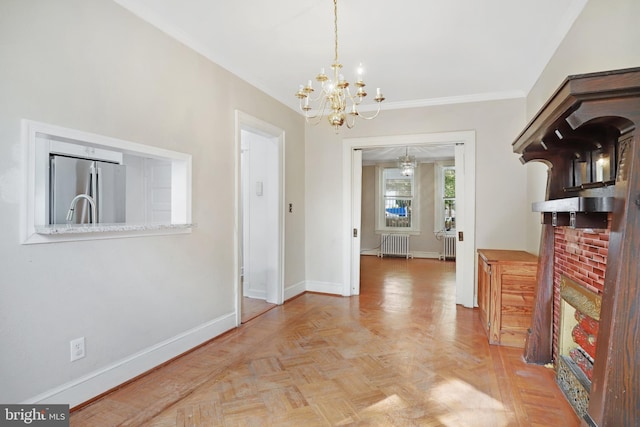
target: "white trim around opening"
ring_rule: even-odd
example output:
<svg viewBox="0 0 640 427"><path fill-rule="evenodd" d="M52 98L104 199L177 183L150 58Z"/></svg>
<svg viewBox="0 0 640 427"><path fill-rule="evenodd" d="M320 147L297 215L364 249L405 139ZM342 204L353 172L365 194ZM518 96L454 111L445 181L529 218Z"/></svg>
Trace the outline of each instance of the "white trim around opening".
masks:
<svg viewBox="0 0 640 427"><path fill-rule="evenodd" d="M458 131L452 132L388 136L380 137L345 138L343 142L343 150L342 154L343 164L343 236L343 295L347 296L359 294L359 283L352 283L352 266L359 263L353 261L353 257L361 255L352 248L352 231L354 227L352 216L352 181L352 150L374 147L423 145L436 144L464 144L464 162L465 212L463 224L458 224L458 231L464 231L463 267L457 268L456 293L456 303L468 307L473 307L475 303L475 195L475 150L476 138L475 131Z"/></svg>
<svg viewBox="0 0 640 427"><path fill-rule="evenodd" d="M282 304L284 297L284 212L283 201L285 192L284 187L285 178L284 174L285 166L285 135L284 130L241 111L235 110L235 179L235 212L234 235L234 276L236 308L236 327L241 324L242 285L241 281L242 221L241 161L242 137L242 130L247 130L254 133L277 139L278 161L278 200L277 225L278 229L277 256L276 262L278 271L274 275L276 284L275 303Z"/></svg>

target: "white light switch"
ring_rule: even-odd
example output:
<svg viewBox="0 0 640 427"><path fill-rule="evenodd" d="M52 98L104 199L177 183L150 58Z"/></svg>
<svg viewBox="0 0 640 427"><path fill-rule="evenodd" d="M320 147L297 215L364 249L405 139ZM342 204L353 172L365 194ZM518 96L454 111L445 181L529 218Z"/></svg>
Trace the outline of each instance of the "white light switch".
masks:
<svg viewBox="0 0 640 427"><path fill-rule="evenodd" d="M263 194L263 182L261 181L257 181L256 184L256 195L258 196L262 196Z"/></svg>

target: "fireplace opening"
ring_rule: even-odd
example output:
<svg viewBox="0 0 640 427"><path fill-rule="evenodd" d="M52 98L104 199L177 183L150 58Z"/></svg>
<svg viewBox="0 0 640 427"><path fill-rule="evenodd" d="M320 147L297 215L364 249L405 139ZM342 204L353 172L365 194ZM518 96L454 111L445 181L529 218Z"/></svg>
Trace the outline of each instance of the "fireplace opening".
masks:
<svg viewBox="0 0 640 427"><path fill-rule="evenodd" d="M600 316L601 296L579 284L566 276L561 275L560 290L561 297L557 368L557 382L570 403L579 416L583 417L587 412L593 374L593 366L596 356L596 346Z"/></svg>

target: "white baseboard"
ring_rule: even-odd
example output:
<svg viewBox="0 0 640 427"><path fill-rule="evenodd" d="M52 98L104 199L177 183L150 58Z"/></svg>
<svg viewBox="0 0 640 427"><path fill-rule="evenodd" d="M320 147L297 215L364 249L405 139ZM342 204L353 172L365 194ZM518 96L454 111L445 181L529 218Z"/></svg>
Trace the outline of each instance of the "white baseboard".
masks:
<svg viewBox="0 0 640 427"><path fill-rule="evenodd" d="M304 281L303 281L296 284L292 285L289 286L284 289L284 301L286 301L305 292L306 290L306 286Z"/></svg>
<svg viewBox="0 0 640 427"><path fill-rule="evenodd" d="M415 251L411 251L413 258L418 258L439 259L440 257L440 253L438 252ZM362 252L361 250L361 255L369 255L378 256L379 251L375 250L363 250Z"/></svg>
<svg viewBox="0 0 640 427"><path fill-rule="evenodd" d="M248 289L250 288L244 289L243 287L244 291L244 297L266 300L267 296L267 294L266 290L262 290Z"/></svg>
<svg viewBox="0 0 640 427"><path fill-rule="evenodd" d="M441 253L437 252L432 252L412 251L414 258L422 258L435 259L439 259Z"/></svg>
<svg viewBox="0 0 640 427"><path fill-rule="evenodd" d="M71 408L85 402L134 378L191 349L236 327L236 312L212 320L152 346L114 363L103 367L86 375L26 400L21 403L30 404L50 403L55 404L69 404Z"/></svg>
<svg viewBox="0 0 640 427"><path fill-rule="evenodd" d="M369 249L371 250L361 250L361 255L370 255L377 256L378 254L378 250L374 249Z"/></svg>
<svg viewBox="0 0 640 427"><path fill-rule="evenodd" d="M342 295L344 287L342 284L326 282L306 281L306 291L324 293L331 294Z"/></svg>

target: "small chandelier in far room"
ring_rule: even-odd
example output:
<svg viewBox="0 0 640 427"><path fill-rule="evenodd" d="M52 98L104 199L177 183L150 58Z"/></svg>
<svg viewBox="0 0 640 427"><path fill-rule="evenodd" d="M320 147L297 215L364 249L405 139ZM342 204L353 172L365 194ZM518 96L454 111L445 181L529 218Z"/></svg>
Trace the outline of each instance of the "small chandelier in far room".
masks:
<svg viewBox="0 0 640 427"><path fill-rule="evenodd" d="M413 175L416 165L416 161L415 156L408 156L408 147L405 147L405 155L398 157L398 168L400 169L403 176L409 176Z"/></svg>
<svg viewBox="0 0 640 427"><path fill-rule="evenodd" d="M334 33L335 39L334 50L335 54L332 66L332 76L327 76L323 67L315 79L320 85L319 92L315 98L311 97L315 90L312 85L312 80L308 81L307 85L301 85L295 95L300 101L300 108L303 112L307 122L315 125L319 123L326 112L329 123L334 127L336 132L345 123L349 129L355 126L355 118L360 117L367 120L377 117L380 111L380 104L385 98L378 87L373 101L378 103L377 110L373 115L369 116L362 115L358 110L359 105L367 95L362 77L363 70L361 64L358 68L355 93L351 93L348 83L340 72L342 65L338 59L337 0L333 0L334 6ZM311 106L312 102L318 105Z"/></svg>

